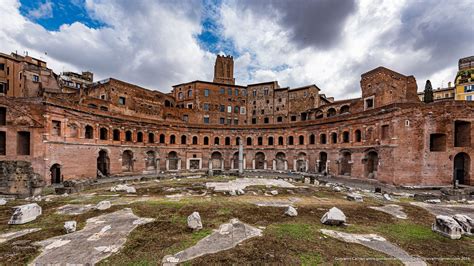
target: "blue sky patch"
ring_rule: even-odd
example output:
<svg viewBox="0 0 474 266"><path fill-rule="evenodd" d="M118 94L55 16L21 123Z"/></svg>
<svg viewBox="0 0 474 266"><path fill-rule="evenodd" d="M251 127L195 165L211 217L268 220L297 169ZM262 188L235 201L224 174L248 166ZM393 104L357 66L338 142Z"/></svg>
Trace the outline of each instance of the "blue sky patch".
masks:
<svg viewBox="0 0 474 266"><path fill-rule="evenodd" d="M90 17L85 7L84 0L58 0L54 1L46 0L20 0L20 13L25 17L42 26L46 29L52 31L57 31L62 24L71 24L75 22L80 22L91 28L99 28L107 25Z"/></svg>

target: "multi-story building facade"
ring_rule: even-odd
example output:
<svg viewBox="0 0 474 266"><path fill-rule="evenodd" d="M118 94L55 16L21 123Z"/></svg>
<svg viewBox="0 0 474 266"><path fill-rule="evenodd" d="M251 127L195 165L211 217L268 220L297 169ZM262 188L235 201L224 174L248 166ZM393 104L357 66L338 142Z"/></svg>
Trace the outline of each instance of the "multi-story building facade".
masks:
<svg viewBox="0 0 474 266"><path fill-rule="evenodd" d="M433 99L434 101L447 100L454 100L455 98L455 87L451 86L451 82L449 82L448 85L448 87L444 88L438 88L433 90ZM418 92L418 96L420 100L420 101L424 101L424 92Z"/></svg>
<svg viewBox="0 0 474 266"><path fill-rule="evenodd" d="M222 72L220 65L229 66L230 58L225 56L226 64L219 64L223 57L217 57L214 82L196 81L174 85L171 93L161 93L111 78L75 92L56 93L45 91L40 96L28 97L0 96L0 161L31 161L34 171L44 177L47 183L58 183L64 180L88 179L128 175L155 174L162 171L238 171L238 142L244 145L244 168L248 171L295 171L347 176L393 184L432 185L446 185L456 181L462 184L473 184L471 176L473 150L471 125L474 119L474 103L463 101L439 101L428 104L421 102L417 94L416 79L412 76L406 76L383 67L377 68L361 75L361 98L336 101L322 94L316 84L300 88L280 88L275 81L244 86L235 85L229 71ZM227 73L224 80L220 78L221 73Z"/></svg>
<svg viewBox="0 0 474 266"><path fill-rule="evenodd" d="M461 100L472 101L474 96L474 55L469 57L463 58L459 60L458 67L459 70L457 74L455 79L456 91L456 97L455 95L456 100Z"/></svg>

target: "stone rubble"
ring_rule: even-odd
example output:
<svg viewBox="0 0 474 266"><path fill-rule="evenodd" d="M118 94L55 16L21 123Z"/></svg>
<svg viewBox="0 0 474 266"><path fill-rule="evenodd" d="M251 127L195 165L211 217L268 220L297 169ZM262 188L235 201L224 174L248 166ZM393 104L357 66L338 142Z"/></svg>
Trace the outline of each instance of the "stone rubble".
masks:
<svg viewBox="0 0 474 266"><path fill-rule="evenodd" d="M439 199L427 199L429 200L425 200L424 202L432 204L437 204L441 203L441 200Z"/></svg>
<svg viewBox="0 0 474 266"><path fill-rule="evenodd" d="M213 188L215 192L225 192L234 191L240 189L245 190L246 187L251 186L264 186L288 188L294 188L295 186L283 180L276 179L262 178L240 178L226 182L207 182L205 186L209 189Z"/></svg>
<svg viewBox="0 0 474 266"><path fill-rule="evenodd" d="M285 215L292 217L296 217L298 214L297 210L293 207L291 206L289 206L286 208Z"/></svg>
<svg viewBox="0 0 474 266"><path fill-rule="evenodd" d="M28 234L39 231L42 229L40 228L27 228L29 229L25 229L17 231L6 233L0 234L0 244L8 241L25 235Z"/></svg>
<svg viewBox="0 0 474 266"><path fill-rule="evenodd" d="M467 235L468 236L473 236L474 234L474 219L470 218L469 216L460 214L457 214L453 216L453 219L460 225L463 230L463 234Z"/></svg>
<svg viewBox="0 0 474 266"><path fill-rule="evenodd" d="M395 204L389 204L379 207L372 207L374 206L369 207L369 208L383 212L387 213L399 219L407 219L407 214L402 211L403 209L404 208L400 206Z"/></svg>
<svg viewBox="0 0 474 266"><path fill-rule="evenodd" d="M323 215L321 219L321 223L328 225L342 225L346 223L346 217L344 213L339 209L335 207L333 207L327 212Z"/></svg>
<svg viewBox="0 0 474 266"><path fill-rule="evenodd" d="M188 227L195 231L197 231L203 228L201 218L199 213L197 212L193 212L192 214L187 217L187 223Z"/></svg>
<svg viewBox="0 0 474 266"><path fill-rule="evenodd" d="M355 193L351 193L347 194L346 198L350 201L363 202L363 199L362 195Z"/></svg>
<svg viewBox="0 0 474 266"><path fill-rule="evenodd" d="M162 260L162 265L168 266L171 265L177 265L178 263L182 263L206 254L211 254L226 250L233 248L245 240L262 235L262 230L251 226L241 222L237 219L231 219L229 223L223 224L210 235L202 239L195 245L173 255L167 255Z"/></svg>
<svg viewBox="0 0 474 266"><path fill-rule="evenodd" d="M438 233L451 239L460 239L463 233L463 230L456 220L451 217L444 215L438 215L437 217L436 215L435 223L431 225L433 231Z"/></svg>
<svg viewBox="0 0 474 266"><path fill-rule="evenodd" d="M2 198L0 198L0 207L2 205L6 205L7 203L6 199Z"/></svg>
<svg viewBox="0 0 474 266"><path fill-rule="evenodd" d="M111 187L110 191L113 192L124 192L132 194L136 193L136 191L135 187L127 185L128 184L121 184Z"/></svg>
<svg viewBox="0 0 474 266"><path fill-rule="evenodd" d="M9 221L8 224L16 224L14 225L24 224L32 221L42 214L42 208L36 203L31 203L29 204L13 207L14 212Z"/></svg>
<svg viewBox="0 0 474 266"><path fill-rule="evenodd" d="M105 210L110 208L111 206L111 202L109 201L104 201L106 200L99 202L95 207L95 209L100 210Z"/></svg>
<svg viewBox="0 0 474 266"><path fill-rule="evenodd" d="M64 225L65 232L68 233L66 234L72 233L76 231L77 223L76 221L66 221Z"/></svg>

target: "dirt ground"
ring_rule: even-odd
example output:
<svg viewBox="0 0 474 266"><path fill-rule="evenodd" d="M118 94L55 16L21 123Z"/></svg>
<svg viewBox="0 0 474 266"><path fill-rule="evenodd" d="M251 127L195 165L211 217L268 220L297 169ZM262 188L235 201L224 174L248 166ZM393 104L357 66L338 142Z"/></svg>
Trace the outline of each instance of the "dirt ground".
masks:
<svg viewBox="0 0 474 266"><path fill-rule="evenodd" d="M232 218L236 218L245 223L263 229L263 236L250 239L229 250L203 256L184 263L199 265L232 264L260 264L305 265L330 264L345 265L381 265L376 259L389 259L386 255L357 244L350 244L324 236L319 230L324 228L353 233L376 233L399 246L413 256L428 258L443 258L443 260L426 260L429 265L472 265L474 261L474 238L463 237L459 240L451 240L431 231L434 216L424 209L408 204L413 199L402 199L396 203L403 207L408 216L406 220L397 219L388 214L368 208L370 206L380 206L388 203L373 197L364 197L364 202L353 202L345 199L346 192L335 192L326 187L294 183L297 187L291 189L259 186L246 188L246 195L232 196L206 189L205 182L212 179L182 179L176 180L153 181L131 184L137 188L137 194L133 196L100 189L87 191L66 197L56 196L49 202L42 201L37 203L43 208L43 214L35 221L22 225L11 226L7 224L12 212L11 207L28 202L16 200L0 207L0 233L35 227L43 230L0 244L0 264L26 264L39 254L38 247L33 242L64 234L63 225L65 221L74 220L78 221L78 231L82 228L88 218L129 207L139 217L155 218L155 221L138 227L131 233L122 249L99 264L106 265L153 265L160 264L163 257L175 253L193 245ZM74 216L56 214L56 209L66 204L93 204L106 199L112 201L113 207L103 211L93 210ZM346 214L348 227L332 227L321 224L320 219L327 210L335 206ZM298 217L288 217L284 215L285 207L259 207L254 203L260 201L289 201L293 200L298 212ZM199 211L203 224L203 230L194 232L186 227L186 217L195 211ZM398 260L384 260L383 264L400 265ZM270 190L278 190L278 196L268 196ZM218 177L218 181L227 181Z"/></svg>

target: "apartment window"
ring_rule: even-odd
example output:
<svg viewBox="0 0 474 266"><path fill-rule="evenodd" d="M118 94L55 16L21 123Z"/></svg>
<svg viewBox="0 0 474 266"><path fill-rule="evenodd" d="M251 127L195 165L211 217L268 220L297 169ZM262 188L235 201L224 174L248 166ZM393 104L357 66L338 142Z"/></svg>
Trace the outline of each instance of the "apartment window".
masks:
<svg viewBox="0 0 474 266"><path fill-rule="evenodd" d="M99 138L102 140L107 140L108 138L108 132L107 128L100 128L99 133Z"/></svg>
<svg viewBox="0 0 474 266"><path fill-rule="evenodd" d="M297 120L297 116L293 116L295 115L291 116L291 121L296 121Z"/></svg>
<svg viewBox="0 0 474 266"><path fill-rule="evenodd" d="M257 142L258 140L258 145L261 146L263 145L263 138L262 137L258 137Z"/></svg>
<svg viewBox="0 0 474 266"><path fill-rule="evenodd" d="M234 113L238 114L240 109L239 106L235 106L234 109Z"/></svg>
<svg viewBox="0 0 474 266"><path fill-rule="evenodd" d="M204 103L203 107L204 111L209 111L209 104L208 103Z"/></svg>
<svg viewBox="0 0 474 266"><path fill-rule="evenodd" d="M232 119L227 119L227 125L231 125L232 121Z"/></svg>
<svg viewBox="0 0 474 266"><path fill-rule="evenodd" d="M21 131L17 133L17 154L20 155L30 155L30 132L25 131Z"/></svg>
<svg viewBox="0 0 474 266"><path fill-rule="evenodd" d="M205 89L204 92L204 96L207 97L209 96L209 89Z"/></svg>
<svg viewBox="0 0 474 266"><path fill-rule="evenodd" d="M241 107L240 110L240 114L246 114L246 107Z"/></svg>
<svg viewBox="0 0 474 266"><path fill-rule="evenodd" d="M53 120L52 123L52 135L55 136L60 136L61 134L61 122L59 121Z"/></svg>
<svg viewBox="0 0 474 266"><path fill-rule="evenodd" d="M197 136L193 136L192 140L192 144L195 145L199 144L198 143L198 137Z"/></svg>
<svg viewBox="0 0 474 266"><path fill-rule="evenodd" d="M238 96L239 94L239 90L237 89L235 89L235 96Z"/></svg>
<svg viewBox="0 0 474 266"><path fill-rule="evenodd" d="M246 140L246 144L247 146L251 146L252 144L252 138L250 137L249 136Z"/></svg>
<svg viewBox="0 0 474 266"><path fill-rule="evenodd" d="M125 141L131 142L132 140L132 132L130 131L126 131L125 134Z"/></svg>
<svg viewBox="0 0 474 266"><path fill-rule="evenodd" d="M192 90L188 90L188 98L191 98L193 94L193 91Z"/></svg>
<svg viewBox="0 0 474 266"><path fill-rule="evenodd" d="M148 143L154 143L155 142L154 135L153 133L148 133Z"/></svg>
<svg viewBox="0 0 474 266"><path fill-rule="evenodd" d="M228 113L232 113L232 106L227 106L227 111Z"/></svg>
<svg viewBox="0 0 474 266"><path fill-rule="evenodd" d="M283 122L283 117L279 116L278 118L277 116L277 122Z"/></svg>
<svg viewBox="0 0 474 266"><path fill-rule="evenodd" d="M220 88L220 94L225 94L225 89L224 88Z"/></svg>
<svg viewBox="0 0 474 266"><path fill-rule="evenodd" d="M269 118L267 117L264 118L264 123L267 124L269 123Z"/></svg>
<svg viewBox="0 0 474 266"><path fill-rule="evenodd" d="M225 124L225 118L220 118L220 124Z"/></svg>
<svg viewBox="0 0 474 266"><path fill-rule="evenodd" d="M234 125L238 125L239 123L238 122L239 120L238 119L234 119Z"/></svg>
<svg viewBox="0 0 474 266"><path fill-rule="evenodd" d="M280 136L278 139L278 145L284 145L284 138Z"/></svg>
<svg viewBox="0 0 474 266"><path fill-rule="evenodd" d="M125 105L126 101L126 98L121 96L120 95L118 103L121 105Z"/></svg>
<svg viewBox="0 0 474 266"><path fill-rule="evenodd" d="M343 142L345 143L349 143L350 140L349 133L348 131L344 131L343 134Z"/></svg>
<svg viewBox="0 0 474 266"><path fill-rule="evenodd" d="M299 136L299 145L304 145L304 136L300 135L302 136Z"/></svg>
<svg viewBox="0 0 474 266"><path fill-rule="evenodd" d="M209 117L207 116L206 115L203 119L203 121L205 124L209 124Z"/></svg>
<svg viewBox="0 0 474 266"><path fill-rule="evenodd" d="M436 134L430 134L430 151L445 151L446 149L446 135L444 134L434 133Z"/></svg>
<svg viewBox="0 0 474 266"><path fill-rule="evenodd" d="M321 134L320 137L320 144L326 144L327 143L326 134Z"/></svg>
<svg viewBox="0 0 474 266"><path fill-rule="evenodd" d="M0 126L2 125L6 125L6 115L7 109L4 107L0 107Z"/></svg>
<svg viewBox="0 0 474 266"><path fill-rule="evenodd" d="M220 111L221 112L225 112L225 106L224 105L220 105L220 109L219 107Z"/></svg>
<svg viewBox="0 0 474 266"><path fill-rule="evenodd" d="M0 94L6 94L7 92L7 87L5 83L0 83Z"/></svg>
<svg viewBox="0 0 474 266"><path fill-rule="evenodd" d="M225 140L225 145L228 145L226 146L231 145L231 141L230 137L226 137Z"/></svg>
<svg viewBox="0 0 474 266"><path fill-rule="evenodd" d="M474 85L466 85L468 86L464 86L464 92L472 92L470 91L474 90Z"/></svg>
<svg viewBox="0 0 474 266"><path fill-rule="evenodd" d="M264 88L264 95L269 95L269 89L268 88Z"/></svg>
<svg viewBox="0 0 474 266"><path fill-rule="evenodd" d="M92 126L88 125L85 128L85 132L84 137L87 139L92 139L93 137L93 130Z"/></svg>
<svg viewBox="0 0 474 266"><path fill-rule="evenodd" d="M214 145L220 145L220 141L219 137L215 137L214 141Z"/></svg>
<svg viewBox="0 0 474 266"><path fill-rule="evenodd" d="M381 139L383 140L387 140L389 137L389 125L382 125L382 134Z"/></svg>
<svg viewBox="0 0 474 266"><path fill-rule="evenodd" d="M170 142L168 143L172 144L175 144L176 142L176 136L175 135L171 135L170 138Z"/></svg>
<svg viewBox="0 0 474 266"><path fill-rule="evenodd" d="M472 101L472 96L470 95L468 96L466 96L466 101Z"/></svg>
<svg viewBox="0 0 474 266"><path fill-rule="evenodd" d="M2 131L0 131L0 155L6 155L6 132Z"/></svg>
<svg viewBox="0 0 474 266"><path fill-rule="evenodd" d="M39 82L39 76L37 75L33 75L32 79L34 83L35 82Z"/></svg>
<svg viewBox="0 0 474 266"><path fill-rule="evenodd" d="M204 137L203 142L204 145L209 145L209 137L205 136L207 137Z"/></svg>
<svg viewBox="0 0 474 266"><path fill-rule="evenodd" d="M231 96L232 96L232 89L230 88L228 88L228 95Z"/></svg>
<svg viewBox="0 0 474 266"><path fill-rule="evenodd" d="M288 145L294 145L294 137L293 136L289 136L288 139Z"/></svg>
<svg viewBox="0 0 474 266"><path fill-rule="evenodd" d="M256 97L257 95L257 91L255 90L253 90L253 96ZM255 102L254 103L255 105Z"/></svg>
<svg viewBox="0 0 474 266"><path fill-rule="evenodd" d="M112 133L113 133L113 140L115 141L119 141L120 139L120 131L118 129L114 129Z"/></svg>

